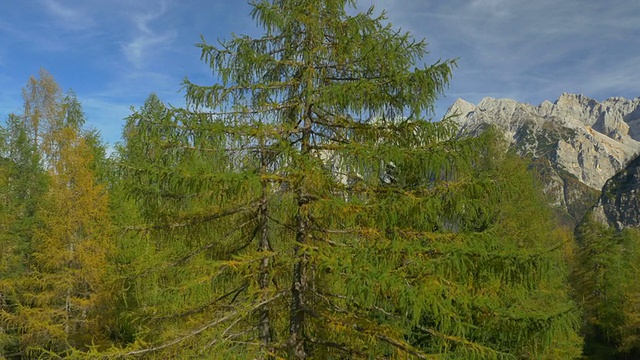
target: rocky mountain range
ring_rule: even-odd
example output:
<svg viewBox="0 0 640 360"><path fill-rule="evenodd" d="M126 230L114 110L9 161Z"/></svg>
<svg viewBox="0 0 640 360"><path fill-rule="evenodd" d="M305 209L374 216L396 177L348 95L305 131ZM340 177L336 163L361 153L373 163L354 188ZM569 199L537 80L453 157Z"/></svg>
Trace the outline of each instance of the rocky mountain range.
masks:
<svg viewBox="0 0 640 360"><path fill-rule="evenodd" d="M445 117L450 117L459 124L461 133L472 135L492 126L504 134L512 149L520 155L531 159L531 165L538 173L553 204L557 206L565 223L574 225L597 203L601 206L629 206L635 200L626 195L625 201L615 201L622 195L608 190L609 201L599 199L601 192L606 183L617 190L628 189L630 180L626 179L626 187L614 186L612 178L633 161L640 152L640 98L629 100L617 97L600 102L582 95L564 94L554 103L546 101L537 106L506 99L484 98L477 106L459 98L449 109ZM626 213L628 209L619 208L614 211L600 211L599 219L619 222L618 227L624 227L627 220L613 219L612 214ZM640 193L640 173L635 185Z"/></svg>

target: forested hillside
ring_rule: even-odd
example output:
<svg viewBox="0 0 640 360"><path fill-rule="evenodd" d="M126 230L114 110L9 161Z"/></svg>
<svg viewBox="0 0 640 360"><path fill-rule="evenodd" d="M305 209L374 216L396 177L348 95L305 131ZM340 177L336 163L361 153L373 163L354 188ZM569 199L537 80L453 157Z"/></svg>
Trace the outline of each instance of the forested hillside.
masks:
<svg viewBox="0 0 640 360"><path fill-rule="evenodd" d="M450 59L426 65L426 43L394 28L372 11L352 15L350 0L256 1L251 15L264 32L261 37L235 36L214 46L204 40L198 46L213 75L209 84L197 84L185 79L187 108L170 107L153 94L126 119L121 141L109 153L97 132L86 127L82 107L73 92L64 93L46 69L30 79L23 89L23 112L7 116L0 137L0 358L291 359L580 359L585 339L607 339L623 353L633 352L636 346L637 302L623 300L638 289L631 282L617 283L614 276L626 276L637 255L625 252L635 233L612 235L585 227L582 244L577 246L571 231L560 227L526 162L506 151L500 135L490 131L476 137L460 137L454 121L430 121L435 99L445 91L456 62ZM621 251L605 259L608 267L594 266L593 251L608 252L603 242L615 239ZM598 303L589 298L606 290L608 295Z"/></svg>

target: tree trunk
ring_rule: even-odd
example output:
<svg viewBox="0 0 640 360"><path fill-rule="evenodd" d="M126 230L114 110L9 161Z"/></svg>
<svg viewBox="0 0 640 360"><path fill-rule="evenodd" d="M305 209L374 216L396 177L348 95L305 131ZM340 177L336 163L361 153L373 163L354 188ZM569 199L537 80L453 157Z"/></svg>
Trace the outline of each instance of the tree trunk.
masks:
<svg viewBox="0 0 640 360"><path fill-rule="evenodd" d="M307 241L308 231L308 226L306 214L309 200L305 188L303 175L298 186L297 197L296 232L296 244L294 248L294 256L293 279L291 291L292 297L290 320L290 337L289 342L292 359L304 359L308 356L305 347L305 336L304 331L306 306L305 302L305 291L308 285L307 271L306 270L308 260L306 252L303 248ZM310 106L309 106L302 131L301 154L303 157L309 154L310 144L310 137L312 121L310 114Z"/></svg>
<svg viewBox="0 0 640 360"><path fill-rule="evenodd" d="M271 249L269 241L268 220L267 191L267 181L262 178L262 195L259 214L260 238L259 252L268 253ZM266 353L271 352L272 335L270 323L269 308L267 303L259 311L259 325L260 339L263 344L263 351ZM270 257L265 255L261 260L259 276L259 283L260 289L264 292L268 288L269 282L269 269ZM266 175L267 160L265 152L264 143L261 138L261 173ZM267 355L265 359L272 359L272 356Z"/></svg>

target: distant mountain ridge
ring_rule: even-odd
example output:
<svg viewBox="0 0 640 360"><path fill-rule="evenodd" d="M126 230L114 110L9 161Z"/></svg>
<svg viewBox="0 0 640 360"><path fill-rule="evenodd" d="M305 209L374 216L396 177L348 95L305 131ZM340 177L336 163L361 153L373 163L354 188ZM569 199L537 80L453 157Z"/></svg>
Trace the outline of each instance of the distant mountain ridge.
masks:
<svg viewBox="0 0 640 360"><path fill-rule="evenodd" d="M530 157L544 184L555 205L565 210L573 224L579 222L584 214L596 201L602 188L609 179L622 170L640 153L640 98L629 100L617 96L600 102L582 95L564 93L553 103L546 101L536 106L509 99L484 98L477 106L459 98L448 110L445 117L451 117L460 127L461 133L475 135L491 125L502 132L512 148L521 156Z"/></svg>

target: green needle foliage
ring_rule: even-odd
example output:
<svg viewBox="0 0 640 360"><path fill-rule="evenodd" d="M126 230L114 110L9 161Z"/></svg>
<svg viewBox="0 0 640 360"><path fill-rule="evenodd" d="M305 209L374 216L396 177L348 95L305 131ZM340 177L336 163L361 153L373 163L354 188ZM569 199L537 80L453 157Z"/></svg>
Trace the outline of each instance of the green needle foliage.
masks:
<svg viewBox="0 0 640 360"><path fill-rule="evenodd" d="M637 280L639 273L638 264L640 260L640 232L636 229L626 229L618 231L593 219L593 215L589 214L577 229L577 239L580 245L577 254L578 264L574 272L574 285L583 304L585 315L585 329L587 346L585 352L590 353L606 352L610 356L615 353L621 357L636 357L640 352L640 309L638 299L640 288Z"/></svg>
<svg viewBox="0 0 640 360"><path fill-rule="evenodd" d="M6 126L2 131L2 164L0 168L0 192L2 200L0 207L0 223L2 227L0 234L0 288L0 354L8 354L19 353L18 342L18 331L16 327L6 322L6 314L13 312L16 304L12 296L17 292L16 282L28 269L27 260L32 248L32 239L39 222L36 216L37 205L46 190L46 181L45 174L40 165L40 157L28 135L27 127L20 117L12 114L6 121Z"/></svg>
<svg viewBox="0 0 640 360"><path fill-rule="evenodd" d="M202 41L202 57L216 77L215 85L203 86L185 81L189 109L170 109L152 95L142 109L129 116L120 150L123 187L136 202L137 212L126 226L127 250L136 253L123 263L125 318L130 346L96 356L143 356L161 358L289 358L293 359L396 358L496 359L501 358L572 358L580 355L576 310L569 298L562 256L563 237L555 233L549 213L523 164L505 155L494 136L459 139L451 122L424 121L449 80L454 61L439 61L432 65L420 65L426 53L425 43L392 28L372 10L351 16L345 9L356 2L347 0L275 0L253 2L252 16L266 31L262 37L235 36L215 46Z"/></svg>

